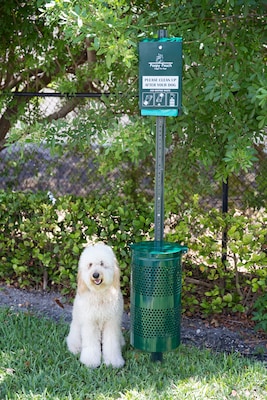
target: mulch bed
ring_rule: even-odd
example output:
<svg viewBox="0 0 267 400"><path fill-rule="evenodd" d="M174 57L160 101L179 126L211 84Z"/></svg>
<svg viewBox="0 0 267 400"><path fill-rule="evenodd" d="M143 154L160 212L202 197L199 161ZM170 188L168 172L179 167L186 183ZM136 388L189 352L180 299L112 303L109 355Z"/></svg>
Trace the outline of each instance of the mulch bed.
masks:
<svg viewBox="0 0 267 400"><path fill-rule="evenodd" d="M254 358L267 364L267 336L265 332L255 332L253 321L244 316L237 316L225 315L218 315L203 319L199 316L183 316L181 323L181 342L186 345L191 346L195 346L202 349L209 349L214 352L237 353L243 356ZM7 307L12 310L26 312L49 318L58 321L71 322L72 306L68 298L56 292L47 292L35 290L25 290L2 284L0 286L0 306ZM123 329L127 331L130 329L130 323L129 312L125 312L123 316Z"/></svg>

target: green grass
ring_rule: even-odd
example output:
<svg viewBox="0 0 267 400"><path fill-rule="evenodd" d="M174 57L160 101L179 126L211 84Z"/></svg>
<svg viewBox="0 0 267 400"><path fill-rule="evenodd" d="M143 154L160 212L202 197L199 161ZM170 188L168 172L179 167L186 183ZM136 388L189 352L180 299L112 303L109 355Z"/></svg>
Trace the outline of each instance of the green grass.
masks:
<svg viewBox="0 0 267 400"><path fill-rule="evenodd" d="M124 351L126 366L118 371L103 365L95 370L91 370L80 364L78 358L69 353L66 347L65 338L68 331L68 325L36 317L29 314L17 313L4 309L0 309L0 400L24 400L28 399L41 400L107 400L116 399L127 400L158 399L167 400L176 399L181 400L186 399L190 400L213 399L219 400L230 399L237 399L262 400L267 398L267 386L266 369L263 363L249 360L238 355L215 354L207 350L201 351L193 347L180 346L177 350L164 354L164 363L155 363L150 361L150 354L137 351L130 346L128 335L126 334L127 345Z"/></svg>

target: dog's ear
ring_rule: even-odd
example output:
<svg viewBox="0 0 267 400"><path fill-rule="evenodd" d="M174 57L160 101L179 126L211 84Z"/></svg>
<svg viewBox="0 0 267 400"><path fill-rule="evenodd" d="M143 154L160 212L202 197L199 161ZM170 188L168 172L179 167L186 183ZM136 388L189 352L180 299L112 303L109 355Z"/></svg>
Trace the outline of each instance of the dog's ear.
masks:
<svg viewBox="0 0 267 400"><path fill-rule="evenodd" d="M114 271L113 286L114 286L116 290L120 290L120 270L117 259L115 257L114 266Z"/></svg>
<svg viewBox="0 0 267 400"><path fill-rule="evenodd" d="M83 279L82 278L80 270L79 272L78 270L77 286L77 291L79 295L80 293L80 295L86 292L87 290L88 292L88 288L85 283Z"/></svg>

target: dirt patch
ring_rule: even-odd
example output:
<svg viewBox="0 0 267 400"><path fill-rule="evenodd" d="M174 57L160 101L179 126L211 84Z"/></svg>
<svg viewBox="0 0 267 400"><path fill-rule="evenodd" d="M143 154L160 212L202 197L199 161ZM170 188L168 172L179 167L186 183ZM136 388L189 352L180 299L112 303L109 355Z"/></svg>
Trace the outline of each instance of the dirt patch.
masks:
<svg viewBox="0 0 267 400"><path fill-rule="evenodd" d="M200 318L183 317L181 325L181 341L183 344L209 349L215 352L235 353L267 362L267 335L263 333L256 333L252 327L248 327L245 323L232 317L224 318L222 322L219 318L214 318L203 320ZM69 299L56 292L47 292L32 290L24 290L4 285L0 285L0 306L9 308L15 311L30 312L39 316L50 318L56 321L63 321L67 323L71 322L72 308ZM130 322L129 313L125 312L123 316L123 330L130 330Z"/></svg>

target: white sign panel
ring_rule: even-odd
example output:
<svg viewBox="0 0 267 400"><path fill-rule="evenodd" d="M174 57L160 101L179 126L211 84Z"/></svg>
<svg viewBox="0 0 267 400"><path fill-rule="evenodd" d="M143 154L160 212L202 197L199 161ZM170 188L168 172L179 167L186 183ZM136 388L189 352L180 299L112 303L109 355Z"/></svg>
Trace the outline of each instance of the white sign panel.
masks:
<svg viewBox="0 0 267 400"><path fill-rule="evenodd" d="M165 90L178 89L179 87L179 76L143 76L142 79L142 88L144 89Z"/></svg>
<svg viewBox="0 0 267 400"><path fill-rule="evenodd" d="M178 107L178 93L168 92L153 92L149 91L151 92L143 92L142 95L142 105L145 107L167 107L171 108L174 107Z"/></svg>

